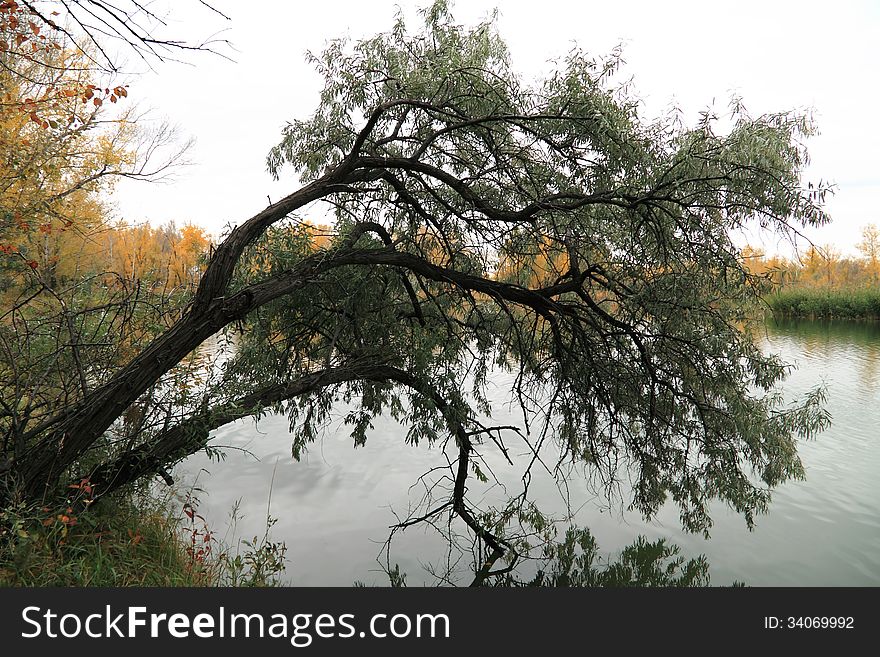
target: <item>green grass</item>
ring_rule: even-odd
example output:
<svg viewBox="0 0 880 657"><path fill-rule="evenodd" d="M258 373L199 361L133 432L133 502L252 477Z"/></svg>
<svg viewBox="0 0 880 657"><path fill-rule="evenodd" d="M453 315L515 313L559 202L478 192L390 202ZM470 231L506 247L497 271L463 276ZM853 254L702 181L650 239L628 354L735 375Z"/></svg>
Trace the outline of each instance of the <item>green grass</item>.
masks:
<svg viewBox="0 0 880 657"><path fill-rule="evenodd" d="M187 552L187 545L180 532L180 523L166 509L154 508L146 511L135 504L132 498L120 497L105 501L87 512L67 514L67 509L46 510L19 506L3 510L0 535L0 585L36 587L61 586L208 586L216 579L211 562L191 557Z"/></svg>
<svg viewBox="0 0 880 657"><path fill-rule="evenodd" d="M880 288L835 289L827 288L787 287L779 290L765 299L775 315L793 317L863 319L880 319Z"/></svg>
<svg viewBox="0 0 880 657"><path fill-rule="evenodd" d="M284 567L285 546L256 538L253 543L245 541L246 552L232 551L214 538L203 519L190 507L193 517L176 517L171 501L135 494L105 499L93 507L78 513L67 508L55 509L13 506L0 511L0 586L41 587L61 586L98 587L159 586L163 587L244 586L271 586L280 584L279 576Z"/></svg>

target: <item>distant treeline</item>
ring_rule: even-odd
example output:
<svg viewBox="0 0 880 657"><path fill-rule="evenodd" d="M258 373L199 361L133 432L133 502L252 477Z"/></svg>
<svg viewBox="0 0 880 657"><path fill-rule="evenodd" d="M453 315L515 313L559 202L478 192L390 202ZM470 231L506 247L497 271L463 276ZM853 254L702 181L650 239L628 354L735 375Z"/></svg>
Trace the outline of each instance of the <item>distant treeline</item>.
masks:
<svg viewBox="0 0 880 657"><path fill-rule="evenodd" d="M14 248L0 243L0 249L6 257L0 258L0 293L26 289L35 275L47 286L53 289L90 278L106 286L137 284L146 285L158 292L169 292L175 289L190 288L198 282L210 244L209 235L201 228L190 223L178 227L171 221L162 226L117 224L113 225L98 222L90 224L46 224L38 231L30 231L20 235Z"/></svg>
<svg viewBox="0 0 880 657"><path fill-rule="evenodd" d="M859 319L880 319L880 288L846 289L796 288L783 288L770 295L766 299L773 313L781 316Z"/></svg>
<svg viewBox="0 0 880 657"><path fill-rule="evenodd" d="M758 249L748 246L743 249L742 255L750 272L766 277L772 284L773 290L765 299L773 313L782 316L880 319L880 229L871 223L862 230L862 240L858 245L860 257L842 257L840 251L829 245L822 247L811 246L799 259L788 259L778 256L768 257Z"/></svg>

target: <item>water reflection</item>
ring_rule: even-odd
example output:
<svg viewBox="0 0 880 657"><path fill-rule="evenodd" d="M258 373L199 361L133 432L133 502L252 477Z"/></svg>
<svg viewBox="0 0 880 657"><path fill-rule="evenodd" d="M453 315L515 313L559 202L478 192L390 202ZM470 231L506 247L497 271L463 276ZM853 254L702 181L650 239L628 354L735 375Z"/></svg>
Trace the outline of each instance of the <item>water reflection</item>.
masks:
<svg viewBox="0 0 880 657"><path fill-rule="evenodd" d="M880 322L872 321L857 322L853 321L817 320L811 321L788 319L779 319L768 322L767 327L769 345L785 344L789 354L796 356L805 365L822 367L823 362L830 359L843 360L845 364L857 370L860 384L868 389L876 391L880 384Z"/></svg>
<svg viewBox="0 0 880 657"><path fill-rule="evenodd" d="M749 533L742 518L723 505L714 505L712 539L682 533L676 508L664 507L653 522L611 507L591 494L581 478L572 477L569 490L560 492L551 476L538 470L530 488L539 505L562 512L567 498L577 509L575 522L590 527L604 551L614 552L631 543L639 533L652 538L665 537L680 545L685 556L706 553L715 585L739 580L754 585L880 586L880 443L877 439L880 411L880 324L784 320L769 322L764 340L766 349L796 365L784 388L789 395L800 395L824 382L828 388L828 407L833 419L832 427L814 440L799 446L807 472L807 481L787 483L775 492L769 515L758 518L755 530ZM255 429L253 421L239 421L216 432L216 444L235 447L220 464L196 454L179 469L203 488L202 510L221 535L228 512L238 499L245 517L238 522L236 534L248 538L263 532L270 484L273 480L271 514L278 519L271 536L288 544L288 579L295 585L350 585L356 580L385 584L376 559L395 519L425 495L422 473L447 462L441 448L405 445L402 428L392 420L380 417L365 447L354 449L341 421L346 409L340 409L335 424L299 463L291 459L286 417L268 416ZM410 585L433 581L424 568L426 563L442 568L448 558L442 538L416 528L395 539L392 563L398 562ZM518 491L520 471L510 468L498 454L487 452L488 462L508 491ZM497 486L482 492L485 501L500 500L506 491ZM499 424L518 421L510 411L501 407L494 417Z"/></svg>

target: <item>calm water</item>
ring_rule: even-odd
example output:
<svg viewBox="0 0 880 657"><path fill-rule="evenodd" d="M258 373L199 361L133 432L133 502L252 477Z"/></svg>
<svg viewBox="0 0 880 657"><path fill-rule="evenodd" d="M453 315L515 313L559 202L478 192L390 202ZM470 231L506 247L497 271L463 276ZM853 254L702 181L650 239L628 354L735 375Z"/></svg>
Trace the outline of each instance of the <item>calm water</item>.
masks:
<svg viewBox="0 0 880 657"><path fill-rule="evenodd" d="M792 397L825 383L832 426L815 440L801 443L800 450L807 472L807 481L789 483L776 490L769 515L758 517L756 529L750 533L741 517L720 504L714 508L712 538L682 533L675 508L664 508L652 523L592 496L575 474L564 496L550 477L537 474L529 489L543 510L564 512L567 498L577 511L576 523L590 527L604 552L614 553L642 534L650 538L665 537L681 546L684 556L708 555L713 584L728 584L738 579L752 585L880 586L880 325L863 323L788 321L769 324L765 348L797 366L783 387ZM271 515L278 519L269 536L288 545L287 581L295 585L350 585L356 580L380 584L388 583L377 562L390 526L423 496L418 476L447 462L440 448L406 446L401 428L392 419L378 419L365 447L354 449L341 421L342 408L336 422L300 463L291 459L286 417L269 416L256 425L251 421L236 422L216 432L215 444L233 447L220 464L199 453L179 466L178 475L199 487L200 508L214 530L229 542L263 533L271 488ZM441 567L446 561L445 543L437 536L416 527L395 538L390 562L399 564L410 585L434 581L425 569L426 564ZM487 447L487 461L500 481L515 495L521 470L511 467ZM472 484L470 499L500 500L504 491L498 486L481 491ZM516 418L504 407L493 415L497 424L516 423ZM229 512L237 503L242 515L232 528ZM497 397L503 400L503 379Z"/></svg>

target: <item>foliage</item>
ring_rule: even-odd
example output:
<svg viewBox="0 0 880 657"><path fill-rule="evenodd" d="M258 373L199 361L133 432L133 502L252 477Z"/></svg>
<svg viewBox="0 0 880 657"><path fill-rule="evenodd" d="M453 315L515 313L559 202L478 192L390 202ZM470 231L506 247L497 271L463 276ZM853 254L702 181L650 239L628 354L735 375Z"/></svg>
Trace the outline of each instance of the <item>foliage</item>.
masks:
<svg viewBox="0 0 880 657"><path fill-rule="evenodd" d="M0 297L7 309L0 319L0 407L0 432L3 436L1 465L24 448L14 440L18 427L43 422L76 397L101 384L138 351L143 343L157 336L179 317L201 274L208 242L203 230L186 224L181 230L170 223L163 228L115 226L102 227L91 234L69 231L51 236L63 256L52 266L50 275L41 263L17 279L7 279ZM168 419L168 410L185 391L180 386L201 360L192 359L167 380L178 385L155 390L123 413L114 435L96 445L96 450L83 464L104 460L114 441L130 442L136 433Z"/></svg>
<svg viewBox="0 0 880 657"><path fill-rule="evenodd" d="M880 247L876 225L870 224L862 229L863 240L858 247L864 257L855 259L842 257L839 251L830 245L819 248L812 244L797 260L790 260L778 255L767 257L762 251L749 246L744 247L741 252L744 267L752 274L764 280L765 300L774 314L792 316L862 319L880 318L880 290L877 286L878 270L877 255Z"/></svg>
<svg viewBox="0 0 880 657"><path fill-rule="evenodd" d="M47 37L40 22L20 4L4 2L0 14L0 58L0 90L0 232L0 265L8 277L26 277L28 268L39 269L48 282L54 285L55 269L67 254L60 243L74 233L84 237L101 225L104 209L101 195L110 191L115 176L134 175L133 110L123 108L111 119L102 105L104 97L114 104L129 95L125 86L108 84L107 88L98 88L83 54L72 50L69 42Z"/></svg>
<svg viewBox="0 0 880 657"><path fill-rule="evenodd" d="M192 563L177 532L177 521L156 502L134 504L129 496L107 500L92 511L66 515L21 504L5 507L0 518L0 585L11 586L205 586L215 583L216 575L210 563Z"/></svg>
<svg viewBox="0 0 880 657"><path fill-rule="evenodd" d="M707 112L690 128L676 114L645 121L628 85L614 84L620 54L598 59L574 48L539 82L527 83L514 71L493 19L472 28L456 24L445 1L423 10L424 28L412 34L401 17L388 32L354 43L339 39L311 59L326 81L315 114L289 124L267 160L271 174L284 178L291 167L303 185L231 231L213 252L193 296L151 326L135 356L107 364L105 375L46 403L52 416L35 423L31 415L7 429L16 445L7 474L8 488L32 499L86 475L102 494L153 473L207 445L212 428L277 409L290 415L295 457L310 446L339 400L353 405L346 417L355 446L366 442L376 416L386 412L407 425L407 441L444 447L444 463L427 478L428 495L399 528L427 523L482 547L474 571L477 585L503 575L494 566L521 558L522 536L506 535L481 508L478 484L492 475L483 454L494 449L509 459L508 443L523 441L535 467L545 456L583 468L593 489L652 517L667 501L677 506L685 529L709 533L709 501L719 499L741 513L748 525L768 507L773 487L804 474L795 443L828 423L817 392L788 407L776 388L788 369L778 358L765 355L744 327L758 315L767 280L748 269L730 237L732 230L756 225L793 239L799 226L826 223L822 202L826 189L802 184L810 117L788 111L752 118L737 100L723 121ZM209 336L235 327L236 354L206 371L202 387L186 386L186 360ZM491 418L493 380L511 380L510 397L523 419L523 427L497 426ZM298 212L322 200L334 215L333 230L320 241ZM528 507L528 472L521 492L504 510L512 517ZM141 409L135 432L123 433L119 421L128 408Z"/></svg>
<svg viewBox="0 0 880 657"><path fill-rule="evenodd" d="M114 276L131 285L141 282L162 290L164 294L173 294L175 290L193 289L199 280L210 241L204 229L189 223L179 228L172 221L158 228L146 224L131 226L121 223L104 230L96 240L100 245L102 254L90 262L94 272L112 272Z"/></svg>
<svg viewBox="0 0 880 657"><path fill-rule="evenodd" d="M95 388L140 346L170 324L197 282L208 240L203 231L192 226L141 229L109 225L107 199L119 177L148 178L166 168L170 160L156 166L145 153L154 153L168 135L163 130L145 137L131 108L120 107L129 93L125 85L98 82L87 53L45 22L25 3L5 2L0 7L0 288L0 474L29 446L21 430L39 425L77 398ZM102 440L84 463L107 454L107 440ZM121 419L130 431L136 408Z"/></svg>
<svg viewBox="0 0 880 657"><path fill-rule="evenodd" d="M680 549L662 539L652 542L640 536L637 541L623 550L617 560L602 563L597 543L587 528L569 527L562 542L548 544L544 550L542 565L531 580L521 582L511 575L497 582L501 586L585 587L700 587L710 585L709 564L703 556L686 561L679 555Z"/></svg>
<svg viewBox="0 0 880 657"><path fill-rule="evenodd" d="M231 586L235 587L278 586L284 569L286 545L268 540L269 524L262 539L244 543L246 549L227 545L217 538L196 510L196 501L189 495L183 503L183 517L176 497L135 491L106 498L93 508L84 509L76 503L89 498L92 492L87 482L83 482L68 502L72 507L57 509L31 507L21 501L0 510L0 586L95 586L102 587L139 586Z"/></svg>
<svg viewBox="0 0 880 657"><path fill-rule="evenodd" d="M273 340L286 348L280 353L263 351L249 361L255 371L300 368L305 347L316 361L347 350L388 352L406 370L430 379L446 398L454 399L459 382L472 375L474 399L482 401L488 366L510 367L516 375L516 394L527 418L535 414L570 456L593 465L605 485L617 480L621 460L634 470L634 506L650 516L669 495L681 506L683 525L696 531L709 528L706 500L721 496L747 517L766 507L767 491L755 486L742 468L745 459L768 487L801 473L790 431L822 421L807 406L801 414L778 414L773 397L755 397L749 385L768 391L783 375L783 365L766 356L736 328L758 302L759 279L745 272L729 237L730 229L752 220L784 232L789 218L817 224L826 221L812 192L799 195L798 170L807 159L798 141L813 129L804 117L784 113L752 119L740 106L733 107L731 133L719 135L708 113L694 129L679 129L671 118L648 124L637 115L637 102L609 84L619 59L597 60L575 50L540 84L527 88L509 69L506 50L490 23L469 31L451 22L445 6L438 2L425 12L426 33L410 37L401 19L389 33L352 45L337 41L313 61L327 81L319 109L310 120L293 122L269 157L269 168L277 177L285 163L294 167L308 184L343 163L353 149L368 162L377 185L357 194L353 189L336 201L339 242L362 221L381 223L399 251L413 254L441 268L524 287L556 283L561 291L532 304L501 297L499 288L468 289L465 284L429 281L418 271L417 303L412 303L396 275L342 273L260 309L249 322L281 329ZM348 394L364 398L354 440L381 407L421 416L418 393L400 401L388 390L356 383ZM315 434L312 424L329 411L330 394L323 392L290 408L303 440ZM256 330L244 335L245 344L266 334ZM313 332L306 344L293 330ZM428 426L413 433L436 436ZM370 131L358 132L363 119Z"/></svg>
<svg viewBox="0 0 880 657"><path fill-rule="evenodd" d="M817 317L851 319L880 319L880 288L860 289L819 289L804 287L784 288L767 297L767 303L774 314L797 317Z"/></svg>
<svg viewBox="0 0 880 657"><path fill-rule="evenodd" d="M769 257L762 251L747 245L740 251L744 267L751 273L765 279L775 287L819 288L826 289L842 288L855 289L876 286L878 273L877 256L880 251L880 242L875 244L877 228L872 223L863 228L863 241L857 246L864 256L860 258L843 257L838 249L831 244L820 247L811 244L803 254L793 260L777 255Z"/></svg>
<svg viewBox="0 0 880 657"><path fill-rule="evenodd" d="M869 224L862 229L862 240L858 245L859 250L865 258L871 280L876 284L880 278L880 229L874 224Z"/></svg>
<svg viewBox="0 0 880 657"><path fill-rule="evenodd" d="M238 539L234 551L231 546L226 546L216 559L222 570L219 580L220 584L235 587L260 587L277 586L282 584L281 576L285 568L287 547L285 543L271 540L269 535L272 528L278 520L267 513L263 536L255 536L251 539ZM238 508L237 503L232 512L232 526L235 527L238 519ZM204 518L196 515L201 521L205 525ZM195 516L189 514L191 519Z"/></svg>

